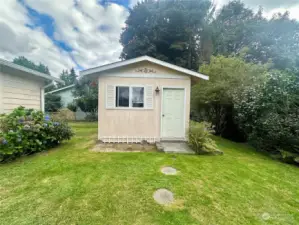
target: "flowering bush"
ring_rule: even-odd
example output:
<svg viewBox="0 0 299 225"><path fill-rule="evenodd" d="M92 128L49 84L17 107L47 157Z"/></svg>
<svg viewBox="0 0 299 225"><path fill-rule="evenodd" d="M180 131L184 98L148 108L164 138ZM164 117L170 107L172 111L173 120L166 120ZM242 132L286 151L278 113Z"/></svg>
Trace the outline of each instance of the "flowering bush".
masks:
<svg viewBox="0 0 299 225"><path fill-rule="evenodd" d="M0 118L0 162L15 158L22 155L43 151L58 145L61 141L70 139L72 137L73 133L67 123L60 121L54 121L47 115L42 112L31 109L26 109L23 107L19 107L9 114L5 115Z"/></svg>

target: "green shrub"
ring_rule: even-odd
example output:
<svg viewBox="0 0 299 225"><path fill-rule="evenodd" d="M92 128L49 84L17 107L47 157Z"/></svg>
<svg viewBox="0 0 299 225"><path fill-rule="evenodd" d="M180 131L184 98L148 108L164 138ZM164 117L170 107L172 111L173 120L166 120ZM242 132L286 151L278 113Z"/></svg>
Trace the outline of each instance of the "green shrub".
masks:
<svg viewBox="0 0 299 225"><path fill-rule="evenodd" d="M247 134L249 143L259 150L265 151L271 155L277 155L274 157L282 160L282 161L299 165L297 158L299 154L299 80L297 75L291 73L279 71L271 71L265 75L267 79L263 82L249 86L241 93L236 94L234 108L235 106L235 118L240 127Z"/></svg>
<svg viewBox="0 0 299 225"><path fill-rule="evenodd" d="M54 121L47 115L42 112L31 109L26 109L23 107L19 107L9 114L1 117L0 120L0 124L1 129L0 134L0 162L10 160L22 155L33 154L33 153L43 151L56 146L64 140L68 140L72 137L73 133L67 123L63 121Z"/></svg>
<svg viewBox="0 0 299 225"><path fill-rule="evenodd" d="M214 141L211 137L211 136L214 131L211 127L211 124L206 122L196 123L198 122L191 122L190 125L188 135L188 146L198 154L221 154L222 152L218 150L216 145Z"/></svg>
<svg viewBox="0 0 299 225"><path fill-rule="evenodd" d="M77 105L74 103L69 103L67 106L67 107L70 111L75 112L77 111Z"/></svg>

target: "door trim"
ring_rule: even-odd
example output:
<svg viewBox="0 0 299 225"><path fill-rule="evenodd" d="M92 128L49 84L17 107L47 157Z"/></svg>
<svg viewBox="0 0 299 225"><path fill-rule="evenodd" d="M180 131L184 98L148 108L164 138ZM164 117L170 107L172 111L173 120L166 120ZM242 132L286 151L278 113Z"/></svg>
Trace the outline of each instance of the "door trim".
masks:
<svg viewBox="0 0 299 225"><path fill-rule="evenodd" d="M161 89L161 97L160 114L160 140L175 140L186 141L186 87L180 86L162 86ZM183 110L184 108L183 117L183 122L184 136L182 137L173 138L169 137L164 137L162 136L163 126L162 118L163 110L163 105L164 93L164 89L180 89L184 90L184 100L183 98L184 103Z"/></svg>

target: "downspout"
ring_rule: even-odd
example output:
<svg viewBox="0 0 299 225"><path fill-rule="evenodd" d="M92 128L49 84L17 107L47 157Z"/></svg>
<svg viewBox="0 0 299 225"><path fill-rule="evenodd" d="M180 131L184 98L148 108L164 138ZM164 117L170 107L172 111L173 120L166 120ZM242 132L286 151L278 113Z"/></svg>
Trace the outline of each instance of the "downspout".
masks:
<svg viewBox="0 0 299 225"><path fill-rule="evenodd" d="M52 83L46 85L41 88L41 111L44 112L45 112L45 92L44 94L45 89L53 85L54 85L54 81L50 82Z"/></svg>

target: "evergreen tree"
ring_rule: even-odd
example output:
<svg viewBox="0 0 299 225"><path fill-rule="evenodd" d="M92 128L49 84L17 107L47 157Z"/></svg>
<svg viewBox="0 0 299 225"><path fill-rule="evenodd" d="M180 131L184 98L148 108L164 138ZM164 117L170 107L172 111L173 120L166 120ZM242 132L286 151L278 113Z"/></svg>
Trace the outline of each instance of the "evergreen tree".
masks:
<svg viewBox="0 0 299 225"><path fill-rule="evenodd" d="M58 88L60 88L74 84L75 84L76 80L77 80L77 76L75 71L73 67L70 71L70 72L67 70L63 70L60 75L59 78L64 81L64 84L57 84Z"/></svg>
<svg viewBox="0 0 299 225"><path fill-rule="evenodd" d="M70 84L75 84L75 83L77 79L77 75L73 67L70 71L69 76L69 84L72 85Z"/></svg>
<svg viewBox="0 0 299 225"><path fill-rule="evenodd" d="M22 56L19 57L15 58L14 57L13 63L23 66L30 69L35 70L42 73L50 75L50 72L47 66L41 63L37 64L36 64L32 61L28 60L26 57Z"/></svg>

